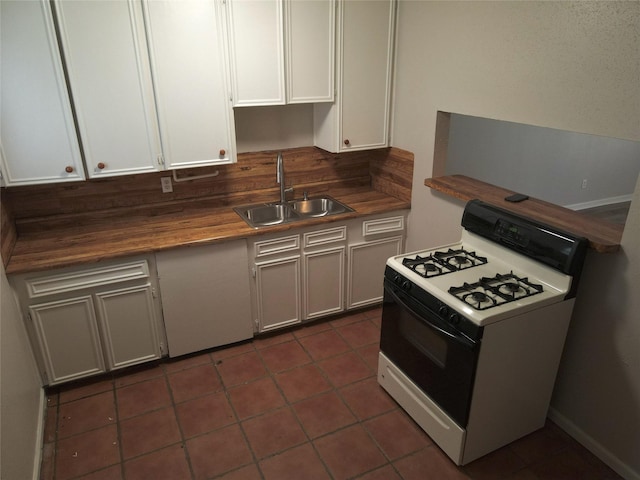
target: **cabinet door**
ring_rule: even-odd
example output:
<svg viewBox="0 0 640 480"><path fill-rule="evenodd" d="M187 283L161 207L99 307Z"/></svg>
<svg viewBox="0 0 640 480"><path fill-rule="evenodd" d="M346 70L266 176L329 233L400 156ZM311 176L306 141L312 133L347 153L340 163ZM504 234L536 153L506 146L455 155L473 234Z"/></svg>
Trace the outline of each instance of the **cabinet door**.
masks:
<svg viewBox="0 0 640 480"><path fill-rule="evenodd" d="M84 296L35 305L29 309L34 325L38 342L48 377L48 384L55 384L97 374L105 371L93 303L91 296Z"/></svg>
<svg viewBox="0 0 640 480"><path fill-rule="evenodd" d="M332 102L334 98L335 0L290 0L285 2L285 20L287 71L287 103L299 103Z"/></svg>
<svg viewBox="0 0 640 480"><path fill-rule="evenodd" d="M299 289L300 281L300 255L259 262L256 263L256 288L257 310L259 325L259 331L263 332L294 324L301 322L300 293Z"/></svg>
<svg viewBox="0 0 640 480"><path fill-rule="evenodd" d="M305 279L304 288L305 319L311 319L339 312L344 310L344 269L345 247L339 247L310 253L305 253L304 274Z"/></svg>
<svg viewBox="0 0 640 480"><path fill-rule="evenodd" d="M246 241L241 240L214 245L176 249L157 253L156 257L160 286L164 319L170 356L173 357L244 340L253 337L248 257Z"/></svg>
<svg viewBox="0 0 640 480"><path fill-rule="evenodd" d="M2 0L0 4L0 69L1 77L0 100L0 154L4 185L21 185L84 180L84 171L54 29L49 1L14 1Z"/></svg>
<svg viewBox="0 0 640 480"><path fill-rule="evenodd" d="M147 30L157 106L160 124L164 159L168 169L228 163L235 161L235 153L233 126L233 114L225 81L226 71L221 31L223 22L213 0L153 0L144 2Z"/></svg>
<svg viewBox="0 0 640 480"><path fill-rule="evenodd" d="M380 148L388 146L389 117L395 14L395 0L339 1L341 19L338 23L341 27L338 37L338 73L337 100L334 105L320 104L314 106L314 128L315 146L334 152Z"/></svg>
<svg viewBox="0 0 640 480"><path fill-rule="evenodd" d="M116 369L161 358L161 352L151 284L138 286L97 293L96 297L103 338L105 352L109 370Z"/></svg>
<svg viewBox="0 0 640 480"><path fill-rule="evenodd" d="M348 286L347 303L347 308L355 308L381 302L383 297L383 282L386 260L390 257L401 253L403 236L399 236L361 243L349 246Z"/></svg>
<svg viewBox="0 0 640 480"><path fill-rule="evenodd" d="M269 105L281 105L285 103L284 61L283 13L282 0L231 0L227 2L228 28L234 106Z"/></svg>
<svg viewBox="0 0 640 480"><path fill-rule="evenodd" d="M61 0L56 3L64 52L89 176L94 177L149 172L158 170L161 152L148 55L145 39L141 4L132 0L124 1L100 0Z"/></svg>

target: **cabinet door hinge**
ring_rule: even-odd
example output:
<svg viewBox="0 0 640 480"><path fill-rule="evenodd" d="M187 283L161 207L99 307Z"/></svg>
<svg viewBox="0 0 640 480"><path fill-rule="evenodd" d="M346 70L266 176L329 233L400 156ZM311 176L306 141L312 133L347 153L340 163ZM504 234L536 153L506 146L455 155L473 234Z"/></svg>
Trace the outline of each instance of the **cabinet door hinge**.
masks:
<svg viewBox="0 0 640 480"><path fill-rule="evenodd" d="M27 312L26 315L27 320L31 322L33 322L33 320L32 316L30 312Z"/></svg>
<svg viewBox="0 0 640 480"><path fill-rule="evenodd" d="M164 342L160 342L159 345L160 352L161 356L163 356L167 353L166 351Z"/></svg>
<svg viewBox="0 0 640 480"><path fill-rule="evenodd" d="M158 298L156 288L152 288L151 290L152 296L152 298L156 299Z"/></svg>
<svg viewBox="0 0 640 480"><path fill-rule="evenodd" d="M257 271L255 266L254 265L251 269L251 273L253 278L256 278L257 274Z"/></svg>
<svg viewBox="0 0 640 480"><path fill-rule="evenodd" d="M165 162L162 154L158 154L157 157L157 161L158 165L164 166Z"/></svg>

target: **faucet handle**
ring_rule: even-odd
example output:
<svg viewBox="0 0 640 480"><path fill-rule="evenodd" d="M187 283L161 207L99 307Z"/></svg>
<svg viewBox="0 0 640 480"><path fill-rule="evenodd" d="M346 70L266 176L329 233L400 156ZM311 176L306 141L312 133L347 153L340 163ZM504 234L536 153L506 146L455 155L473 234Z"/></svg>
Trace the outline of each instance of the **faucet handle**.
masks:
<svg viewBox="0 0 640 480"><path fill-rule="evenodd" d="M303 200L306 201L308 200L308 191L304 190L303 193Z"/></svg>

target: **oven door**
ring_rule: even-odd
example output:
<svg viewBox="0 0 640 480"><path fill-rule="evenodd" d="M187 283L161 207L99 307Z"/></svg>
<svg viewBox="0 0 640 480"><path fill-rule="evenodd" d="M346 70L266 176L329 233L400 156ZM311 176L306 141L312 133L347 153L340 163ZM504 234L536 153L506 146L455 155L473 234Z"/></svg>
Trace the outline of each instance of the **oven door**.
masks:
<svg viewBox="0 0 640 480"><path fill-rule="evenodd" d="M441 318L427 306L385 277L380 350L462 428L466 427L480 343L471 340Z"/></svg>

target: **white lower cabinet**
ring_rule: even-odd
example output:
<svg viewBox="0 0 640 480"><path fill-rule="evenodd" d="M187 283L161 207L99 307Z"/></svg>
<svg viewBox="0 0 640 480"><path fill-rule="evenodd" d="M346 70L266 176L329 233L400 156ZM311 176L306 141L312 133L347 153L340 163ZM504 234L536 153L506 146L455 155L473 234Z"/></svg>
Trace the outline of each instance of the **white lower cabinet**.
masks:
<svg viewBox="0 0 640 480"><path fill-rule="evenodd" d="M347 310L378 304L382 301L384 270L387 258L402 253L404 238L406 212L394 212L390 214L373 216L366 219L334 224L329 228L302 229L286 236L264 236L250 242L249 251L253 261L252 300L256 332L262 333L338 313Z"/></svg>
<svg viewBox="0 0 640 480"><path fill-rule="evenodd" d="M348 267L347 278L347 309L351 309L381 303L383 296L383 278L386 261L389 257L401 254L403 250L405 215L401 214L353 221L349 225Z"/></svg>
<svg viewBox="0 0 640 480"><path fill-rule="evenodd" d="M252 285L256 328L258 332L264 332L302 322L300 297L301 271L300 235L289 235L284 237L270 238L258 241L252 243L254 264L252 269L255 280Z"/></svg>
<svg viewBox="0 0 640 480"><path fill-rule="evenodd" d="M174 357L251 338L253 334L251 315L247 246L245 240L238 240L219 244L175 249L156 253L156 257L162 300L162 306L168 344L169 356Z"/></svg>
<svg viewBox="0 0 640 480"><path fill-rule="evenodd" d="M146 258L131 261L105 264L96 267L68 269L46 274L27 275L11 278L29 320L27 328L31 335L36 356L43 370L43 379L45 384L53 385L157 359L163 355L164 338L152 262Z"/></svg>
<svg viewBox="0 0 640 480"><path fill-rule="evenodd" d="M309 320L344 311L344 281L346 246L346 226L339 227L304 233L304 319Z"/></svg>

